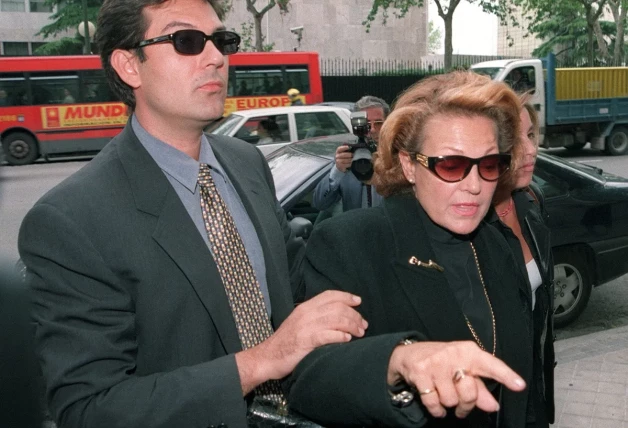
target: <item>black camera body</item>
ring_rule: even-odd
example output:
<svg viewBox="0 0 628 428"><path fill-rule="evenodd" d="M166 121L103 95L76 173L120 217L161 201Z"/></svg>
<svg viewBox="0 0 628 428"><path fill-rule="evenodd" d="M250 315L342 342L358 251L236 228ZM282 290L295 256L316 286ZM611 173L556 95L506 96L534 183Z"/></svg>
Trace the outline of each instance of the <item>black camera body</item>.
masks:
<svg viewBox="0 0 628 428"><path fill-rule="evenodd" d="M370 125L367 118L366 112L355 112L351 114L352 133L358 137L358 142L353 144L347 144L351 153L353 153L353 160L351 166L352 173L362 182L370 180L373 174L373 168L372 155L377 149L377 145L375 141L368 137L370 130Z"/></svg>

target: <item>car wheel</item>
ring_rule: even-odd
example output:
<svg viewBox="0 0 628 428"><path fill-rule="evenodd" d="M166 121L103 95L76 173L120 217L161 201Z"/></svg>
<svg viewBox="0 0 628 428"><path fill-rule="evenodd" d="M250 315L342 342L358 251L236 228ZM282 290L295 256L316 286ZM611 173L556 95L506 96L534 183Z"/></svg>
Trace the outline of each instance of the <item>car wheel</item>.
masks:
<svg viewBox="0 0 628 428"><path fill-rule="evenodd" d="M585 254L572 247L554 252L554 322L557 327L562 327L567 325L574 321L585 309L589 300L592 288L592 282L586 259Z"/></svg>
<svg viewBox="0 0 628 428"><path fill-rule="evenodd" d="M613 155L622 155L628 153L628 129L624 127L615 127L611 133L606 140L606 146L605 150L608 154Z"/></svg>
<svg viewBox="0 0 628 428"><path fill-rule="evenodd" d="M29 164L35 161L39 155L36 141L31 135L21 132L14 132L5 137L2 141L5 158L8 163L12 165L24 165Z"/></svg>

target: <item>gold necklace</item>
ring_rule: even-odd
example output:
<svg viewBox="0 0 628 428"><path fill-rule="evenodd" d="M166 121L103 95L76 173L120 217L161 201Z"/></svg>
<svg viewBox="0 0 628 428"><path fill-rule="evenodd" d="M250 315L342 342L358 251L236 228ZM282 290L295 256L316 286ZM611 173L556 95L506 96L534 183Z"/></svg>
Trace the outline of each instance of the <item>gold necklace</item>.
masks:
<svg viewBox="0 0 628 428"><path fill-rule="evenodd" d="M492 322L493 342L493 346L492 355L495 356L496 348L496 326L495 319L492 307L487 291L483 278L476 252L475 248L472 242L470 242L476 264L486 300L488 304L491 316ZM467 325L475 340L479 347L484 351L486 350L479 337L465 314L463 314L465 318Z"/></svg>

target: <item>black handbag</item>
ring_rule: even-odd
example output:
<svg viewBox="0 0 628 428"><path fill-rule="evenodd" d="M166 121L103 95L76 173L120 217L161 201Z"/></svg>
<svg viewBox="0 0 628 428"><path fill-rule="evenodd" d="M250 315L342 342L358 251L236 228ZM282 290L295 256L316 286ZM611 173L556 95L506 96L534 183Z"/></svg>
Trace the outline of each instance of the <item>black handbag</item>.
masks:
<svg viewBox="0 0 628 428"><path fill-rule="evenodd" d="M277 403L257 397L255 398L248 407L247 414L247 424L249 428L285 428L289 427L306 428L324 428L321 426L311 421L299 414L286 408L280 408Z"/></svg>

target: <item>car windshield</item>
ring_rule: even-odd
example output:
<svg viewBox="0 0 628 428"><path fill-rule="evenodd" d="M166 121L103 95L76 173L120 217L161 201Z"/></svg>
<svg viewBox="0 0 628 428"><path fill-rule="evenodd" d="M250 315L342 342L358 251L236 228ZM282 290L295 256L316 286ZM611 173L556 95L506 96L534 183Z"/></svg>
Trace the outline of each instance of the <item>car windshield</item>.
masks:
<svg viewBox="0 0 628 428"><path fill-rule="evenodd" d="M268 158L268 163L272 173L276 189L276 195L279 201L282 201L296 189L314 175L318 171L326 166L330 163L329 159L319 157L310 155L291 148L287 148Z"/></svg>
<svg viewBox="0 0 628 428"><path fill-rule="evenodd" d="M235 114L231 114L224 119L218 127L211 131L211 134L222 135L228 135L233 128L242 118L242 116Z"/></svg>
<svg viewBox="0 0 628 428"><path fill-rule="evenodd" d="M483 68L472 68L472 71L479 74L489 76L493 81L497 75L505 68L502 67L487 67Z"/></svg>

